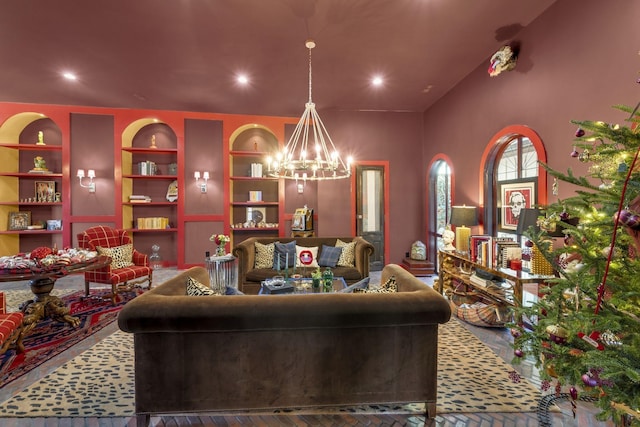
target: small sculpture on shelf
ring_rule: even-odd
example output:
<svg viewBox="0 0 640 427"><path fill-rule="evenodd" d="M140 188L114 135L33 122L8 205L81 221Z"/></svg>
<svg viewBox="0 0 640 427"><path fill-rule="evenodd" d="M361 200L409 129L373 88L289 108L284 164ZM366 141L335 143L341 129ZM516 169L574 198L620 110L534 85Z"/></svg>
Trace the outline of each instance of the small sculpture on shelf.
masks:
<svg viewBox="0 0 640 427"><path fill-rule="evenodd" d="M442 250L447 251L455 251L456 248L454 247L453 242L455 239L455 233L451 230L452 229L446 228L442 234L442 238L444 245L442 249Z"/></svg>
<svg viewBox="0 0 640 427"><path fill-rule="evenodd" d="M44 138L43 131L39 131L38 133L38 137L36 145L47 145L44 142Z"/></svg>
<svg viewBox="0 0 640 427"><path fill-rule="evenodd" d="M49 171L46 166L46 162L44 158L40 156L36 156L34 159L34 169L33 169L28 172L33 173L44 173L49 172Z"/></svg>
<svg viewBox="0 0 640 427"><path fill-rule="evenodd" d="M152 149L156 149L158 148L156 144L156 139L155 134L151 136L151 144L149 148Z"/></svg>

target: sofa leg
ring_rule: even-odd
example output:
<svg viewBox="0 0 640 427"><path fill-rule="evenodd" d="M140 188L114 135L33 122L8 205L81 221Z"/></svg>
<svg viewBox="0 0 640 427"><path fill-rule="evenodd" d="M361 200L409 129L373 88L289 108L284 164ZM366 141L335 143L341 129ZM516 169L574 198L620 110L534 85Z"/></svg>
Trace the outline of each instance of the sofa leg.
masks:
<svg viewBox="0 0 640 427"><path fill-rule="evenodd" d="M85 297L89 297L90 293L89 284L91 283L87 280L85 280Z"/></svg>
<svg viewBox="0 0 640 427"><path fill-rule="evenodd" d="M427 419L431 419L435 418L436 414L436 402L426 402L425 405L426 413L425 415Z"/></svg>
<svg viewBox="0 0 640 427"><path fill-rule="evenodd" d="M147 427L149 426L150 418L150 414L137 414L136 417L136 426L139 427Z"/></svg>

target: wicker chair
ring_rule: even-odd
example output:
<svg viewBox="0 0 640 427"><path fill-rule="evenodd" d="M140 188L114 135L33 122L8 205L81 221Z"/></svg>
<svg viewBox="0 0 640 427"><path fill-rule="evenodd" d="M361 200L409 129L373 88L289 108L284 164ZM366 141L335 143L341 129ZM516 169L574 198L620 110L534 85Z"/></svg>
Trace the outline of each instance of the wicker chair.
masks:
<svg viewBox="0 0 640 427"><path fill-rule="evenodd" d="M90 297L89 286L91 282L111 285L111 293L107 297L115 305L118 291L131 290L135 285L149 281L148 289L152 288L152 270L149 265L147 255L131 249L132 253L130 264L124 266L109 253L122 247L127 248L126 246L133 243L126 230L102 226L94 226L77 235L79 248L106 253L112 256L112 264L102 268L85 272L85 296Z"/></svg>

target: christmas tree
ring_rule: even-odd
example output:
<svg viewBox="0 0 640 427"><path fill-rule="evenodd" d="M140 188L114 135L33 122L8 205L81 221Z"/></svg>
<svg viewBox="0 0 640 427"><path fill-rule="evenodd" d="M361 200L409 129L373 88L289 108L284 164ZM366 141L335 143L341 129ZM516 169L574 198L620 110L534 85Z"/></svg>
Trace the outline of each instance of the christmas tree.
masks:
<svg viewBox="0 0 640 427"><path fill-rule="evenodd" d="M635 108L616 106L624 115L626 122L622 125L593 121L573 121L578 127L571 156L589 166L584 176L576 176L570 168L563 174L543 165L554 180L554 188L558 181L575 185L575 195L540 208L545 212L538 220L538 230L531 227L525 235L542 251L558 272L557 277L540 289L540 298L532 306L517 309L517 316L528 321L514 323L512 330L514 338L514 363L519 363L523 357L533 357L540 371L543 390L567 393L575 400L581 395L594 397L601 411L597 417L640 425L640 126L640 103ZM551 235L564 235L563 241L554 243Z"/></svg>

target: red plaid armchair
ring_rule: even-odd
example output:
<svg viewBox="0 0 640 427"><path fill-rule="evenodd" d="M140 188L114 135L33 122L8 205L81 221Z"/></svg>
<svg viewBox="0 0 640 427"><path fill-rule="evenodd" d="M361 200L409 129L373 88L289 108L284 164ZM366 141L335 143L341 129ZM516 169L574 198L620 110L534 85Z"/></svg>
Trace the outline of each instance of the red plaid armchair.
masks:
<svg viewBox="0 0 640 427"><path fill-rule="evenodd" d="M112 262L109 266L94 270L85 272L85 296L90 296L89 287L91 282L111 285L111 294L107 296L115 306L118 291L126 289L130 290L135 285L149 281L148 289L152 288L152 270L149 266L147 255L127 246L132 245L132 241L126 230L102 226L94 226L77 235L79 248L100 252L105 251L114 253L106 253L112 257ZM122 248L131 251L130 259L119 259L119 256L113 256Z"/></svg>
<svg viewBox="0 0 640 427"><path fill-rule="evenodd" d="M17 352L24 352L24 347L22 341L24 331L22 322L23 320L23 312L18 312L6 313L6 305L4 293L0 292L0 355L5 353L9 348L15 348Z"/></svg>

